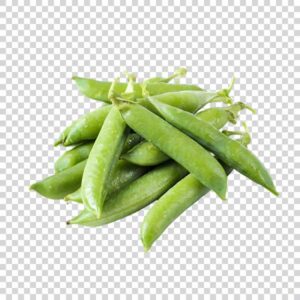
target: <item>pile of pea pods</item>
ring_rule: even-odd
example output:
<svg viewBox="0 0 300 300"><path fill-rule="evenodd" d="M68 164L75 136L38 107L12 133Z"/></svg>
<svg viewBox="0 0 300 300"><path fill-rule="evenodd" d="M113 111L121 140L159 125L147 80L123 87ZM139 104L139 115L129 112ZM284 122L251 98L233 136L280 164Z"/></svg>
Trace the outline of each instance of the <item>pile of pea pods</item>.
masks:
<svg viewBox="0 0 300 300"><path fill-rule="evenodd" d="M73 77L74 82L82 94L88 98L97 100L102 102L101 106L76 120L63 130L55 144L73 148L66 151L55 161L55 174L43 180L31 185L31 189L48 198L75 202L82 206L81 211L66 223L87 226L101 226L119 220L140 210L154 202L146 214L140 228L140 238L146 251L150 249L154 242L158 239L171 223L193 204L211 190L222 200L226 199L227 187L227 177L234 169L265 188L275 195L278 195L271 177L262 163L247 147L251 140L247 125L242 123L242 130L226 130L222 128L230 123L236 124L240 113L246 109L255 113L251 107L242 102L233 103L230 94L234 81L226 88L215 91L204 90L196 85L180 84L178 78L186 75L186 68L180 68L167 78L157 77L151 78L138 83L134 74L125 73L126 81L121 83L117 77L113 82L97 81L92 79Z"/></svg>

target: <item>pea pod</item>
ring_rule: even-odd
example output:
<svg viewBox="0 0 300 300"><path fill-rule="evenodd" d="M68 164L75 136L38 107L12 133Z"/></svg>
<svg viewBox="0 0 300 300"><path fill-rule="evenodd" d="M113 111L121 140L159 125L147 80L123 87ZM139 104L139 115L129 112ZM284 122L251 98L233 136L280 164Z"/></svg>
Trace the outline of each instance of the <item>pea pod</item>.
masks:
<svg viewBox="0 0 300 300"><path fill-rule="evenodd" d="M112 173L111 179L108 185L108 194L111 194L117 191L121 188L130 183L141 176L149 170L148 168L134 165L128 162L123 160L119 160L116 165L115 169ZM73 193L66 196L65 199L67 201L72 201L80 203L82 203L81 190L81 188L80 188L74 192Z"/></svg>
<svg viewBox="0 0 300 300"><path fill-rule="evenodd" d="M86 165L86 161L83 161L74 166L54 175L47 178L30 186L30 190L34 190L45 197L52 199L61 199L78 189L80 186L83 172Z"/></svg>
<svg viewBox="0 0 300 300"><path fill-rule="evenodd" d="M59 138L55 143L56 146L61 143L65 146L67 146L90 140L95 140L112 105L107 105L86 114L75 121L63 131ZM229 96L232 86L228 88L213 92L201 91L192 91L170 92L161 95L153 96L158 100L191 112L195 112L207 104L213 102L221 102L230 103L231 99ZM142 105L158 114L158 112L147 98L140 98L136 101ZM132 92L135 98L134 90L134 86ZM118 83L115 83L115 90Z"/></svg>
<svg viewBox="0 0 300 300"><path fill-rule="evenodd" d="M210 124L216 128L219 129L223 128L228 122L235 124L238 118L238 116L239 112L245 109L249 109L252 113L256 113L256 111L251 107L242 102L238 102L226 107L215 107L204 110L202 110L195 114L197 118L209 123Z"/></svg>
<svg viewBox="0 0 300 300"><path fill-rule="evenodd" d="M152 143L147 141L142 141L142 142L138 144L129 151L121 156L121 158L134 164L142 166L154 166L166 161L170 159L170 157L163 152L157 147Z"/></svg>
<svg viewBox="0 0 300 300"><path fill-rule="evenodd" d="M155 100L171 105L189 112L193 113L197 111L209 103L218 102L223 102L231 105L232 101L229 95L230 90L226 89L214 92L202 91L186 91L172 92L159 95L151 97L155 99ZM138 103L146 108L151 111L159 115L160 114L153 104L149 100L150 96L145 98L138 99ZM223 92L226 90L226 94Z"/></svg>
<svg viewBox="0 0 300 300"><path fill-rule="evenodd" d="M73 166L74 165L86 159L87 159L94 144L94 142L89 142L91 143L82 144L77 146L72 149L67 151L60 157L58 159L55 163L55 170L57 173L62 171ZM127 136L123 146L122 153L124 153L128 152L131 148L137 144L142 141L142 137L137 134L133 133L132 133Z"/></svg>
<svg viewBox="0 0 300 300"><path fill-rule="evenodd" d="M128 152L122 155L122 158L128 161L138 165L145 166L153 166L168 160L170 158L157 147L151 143L147 141L143 141L135 146ZM230 122L235 123L238 115L239 111L245 108L251 109L253 111L250 107L241 102L239 102L227 107L221 108L217 107L207 109L196 114L196 117L206 121L218 129L222 128L226 123Z"/></svg>
<svg viewBox="0 0 300 300"><path fill-rule="evenodd" d="M179 163L191 173L196 176L198 180L218 194L223 199L225 199L227 187L227 178L225 172L222 167L216 159L200 145L177 129L169 124L158 116L140 105L136 103L132 103L114 98L114 103L121 113L123 118L129 127L146 139L151 142L170 157ZM190 149L187 153L186 149ZM192 156L193 160L190 159Z"/></svg>
<svg viewBox="0 0 300 300"><path fill-rule="evenodd" d="M82 187L81 191L82 195L84 206L98 217L100 217L104 201L108 191L107 186L112 169L119 158L126 136L126 125L117 109L113 107L106 118L99 134L90 153L85 170L84 171L82 181Z"/></svg>
<svg viewBox="0 0 300 300"><path fill-rule="evenodd" d="M54 142L54 146L59 146L57 145L63 144L69 133L73 125L73 123L71 124L64 129L63 132L62 131L58 139Z"/></svg>
<svg viewBox="0 0 300 300"><path fill-rule="evenodd" d="M73 79L77 86L80 92L85 96L92 99L101 101L109 103L111 102L109 99L108 94L111 87L111 82L98 81L93 79L83 78L75 76L71 79ZM149 95L156 95L165 93L170 92L176 92L184 90L202 90L201 88L195 85L181 84L171 84L160 82L146 84ZM125 92L127 85L127 83L118 82L115 86L115 93L121 94ZM134 92L136 97L139 98L143 97L143 91L142 84L136 83L134 85Z"/></svg>
<svg viewBox="0 0 300 300"><path fill-rule="evenodd" d="M255 182L261 185L274 194L279 195L268 172L258 158L245 147L236 141L229 138L225 135L221 133L210 124L200 119L195 118L195 116L189 113L158 101L150 97L151 103L158 109L160 113L169 123L188 134L229 166L235 169Z"/></svg>
<svg viewBox="0 0 300 300"><path fill-rule="evenodd" d="M68 132L63 143L64 146L67 146L82 142L83 141L92 140L96 139L103 124L105 120L111 109L111 105L105 105L105 106L90 112L86 114L81 117L71 125L71 127Z"/></svg>
<svg viewBox="0 0 300 300"><path fill-rule="evenodd" d="M125 141L123 146L122 153L126 153L127 152L132 148L143 140L141 136L135 133L132 133L128 135Z"/></svg>
<svg viewBox="0 0 300 300"><path fill-rule="evenodd" d="M148 251L156 240L160 237L170 224L199 199L209 192L209 189L200 183L193 175L189 174L177 183L156 201L145 216L141 226L140 235L145 251ZM244 133L244 136L238 141L246 146L250 141L250 137L248 133ZM224 164L223 163L224 170L228 176L233 169Z"/></svg>
<svg viewBox="0 0 300 300"><path fill-rule="evenodd" d="M187 174L187 171L179 165L174 162L169 162L171 163L164 164L157 167L131 183L109 197L104 204L102 213L99 219L96 216L88 210L86 209L80 212L78 216L67 222L69 224L78 224L88 226L100 226L123 218L139 210L148 205L163 194L179 180Z"/></svg>
<svg viewBox="0 0 300 300"><path fill-rule="evenodd" d="M58 173L63 171L73 166L82 161L87 159L92 148L94 143L90 142L85 144L79 145L70 150L65 152L62 156L59 157L55 163L55 172Z"/></svg>

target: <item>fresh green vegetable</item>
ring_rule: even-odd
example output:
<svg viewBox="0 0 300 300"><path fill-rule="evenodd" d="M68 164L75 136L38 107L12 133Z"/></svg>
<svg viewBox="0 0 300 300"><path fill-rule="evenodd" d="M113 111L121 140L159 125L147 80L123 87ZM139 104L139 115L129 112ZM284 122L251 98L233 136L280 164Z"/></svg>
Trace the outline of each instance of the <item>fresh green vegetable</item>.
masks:
<svg viewBox="0 0 300 300"><path fill-rule="evenodd" d="M148 251L156 240L159 238L169 225L175 221L181 214L202 197L209 192L209 189L200 183L193 175L189 174L178 182L178 183L171 188L155 202L146 215L141 226L140 236L145 250ZM250 136L247 131L239 141L241 143L246 146L250 143ZM233 169L224 164L223 163L223 166L228 176Z"/></svg>
<svg viewBox="0 0 300 300"><path fill-rule="evenodd" d="M105 105L100 108L90 112L84 115L74 122L63 131L60 137L56 142L55 145L62 144L66 146L72 145L86 141L95 140L98 135L106 117L111 109L111 105Z"/></svg>
<svg viewBox="0 0 300 300"><path fill-rule="evenodd" d="M103 210L99 219L92 213L89 210L85 209L79 213L79 215L70 220L67 224L78 224L86 226L100 226L123 218L139 210L148 205L159 197L183 177L187 174L187 171L177 164L172 162L157 167L131 183L109 197L104 204Z"/></svg>
<svg viewBox="0 0 300 300"><path fill-rule="evenodd" d="M158 101L150 97L151 102L159 111L164 118L170 123L188 134L206 148L227 164L255 182L261 185L277 196L278 193L268 172L258 158L245 147L236 141L229 138L225 135L221 133L215 128L213 126L189 113Z"/></svg>
<svg viewBox="0 0 300 300"><path fill-rule="evenodd" d="M121 156L122 158L128 161L138 165L145 166L153 166L161 163L168 160L170 158L157 147L151 143L147 141L143 141L135 146L129 151ZM241 102L239 102L227 107L218 108L216 107L207 109L196 114L196 117L206 121L218 129L222 128L227 122L235 123L239 112L240 111L245 108L252 109L248 106Z"/></svg>
<svg viewBox="0 0 300 300"><path fill-rule="evenodd" d="M82 144L77 146L72 149L67 151L60 157L59 157L55 163L55 172L58 173L63 171L77 164L78 163L87 159L92 148L94 143L90 142L91 143Z"/></svg>
<svg viewBox="0 0 300 300"><path fill-rule="evenodd" d="M126 136L126 125L121 116L117 108L113 107L106 119L96 140L89 156L82 180L82 185L81 194L85 207L93 213L99 218L101 214L104 201L108 191L107 187L111 172L121 153Z"/></svg>
<svg viewBox="0 0 300 300"><path fill-rule="evenodd" d="M75 76L71 79L73 79L77 86L80 92L85 96L92 99L110 103L110 101L108 97L108 93L111 87L111 82L98 81L93 79L83 78ZM171 84L160 82L146 84L149 95L157 95L170 92L175 92L187 90L202 90L201 88L195 85L181 84ZM137 98L143 98L143 91L142 84L136 83L134 85L134 92ZM122 94L126 89L127 83L118 82L115 86L115 93Z"/></svg>
<svg viewBox="0 0 300 300"><path fill-rule="evenodd" d="M224 200L226 196L227 184L227 177L222 167L213 156L210 155L205 149L190 138L178 130L150 111L138 104L120 100L114 99L114 104L120 111L124 120L133 130L152 143L169 156L180 164L196 177L202 183L214 191Z"/></svg>
<svg viewBox="0 0 300 300"><path fill-rule="evenodd" d="M186 75L186 68L179 68L172 75L165 77L156 76L137 83L135 74L125 72L127 83L120 83L117 78L112 82L97 81L92 79L73 77L74 82L84 96L104 102L101 107L86 114L74 121L62 131L55 145L74 146L57 159L54 166L56 174L34 184L30 188L51 199L63 199L83 204L84 209L68 223L89 226L100 226L123 218L139 210L158 199L145 216L141 229L141 239L145 250L149 250L152 245L173 221L189 207L211 189L221 198L225 200L227 188L227 176L234 168L278 196L277 191L270 175L258 158L245 147L250 141L250 133L228 129L219 131L224 125L231 123L235 124L241 109L255 110L241 102L233 104L230 94L235 80L226 88L214 91L203 90L195 85L179 84L179 78ZM220 102L230 105L225 107L211 107L203 110L204 105ZM231 139L232 134L242 136L237 140ZM174 79L176 84L169 84Z"/></svg>
<svg viewBox="0 0 300 300"><path fill-rule="evenodd" d="M86 165L86 161L82 161L76 165L65 170L61 172L47 178L30 186L30 190L34 190L45 197L52 199L62 199L67 195L75 191L80 187L83 171Z"/></svg>
<svg viewBox="0 0 300 300"><path fill-rule="evenodd" d="M130 183L141 176L149 170L149 168L139 166L135 165L123 160L119 160L116 165L115 169L113 170L111 179L108 185L108 194L110 194L114 193L120 189L121 188ZM71 201L75 202L82 203L81 191L81 187L79 189L72 193L66 196L65 199L67 201Z"/></svg>

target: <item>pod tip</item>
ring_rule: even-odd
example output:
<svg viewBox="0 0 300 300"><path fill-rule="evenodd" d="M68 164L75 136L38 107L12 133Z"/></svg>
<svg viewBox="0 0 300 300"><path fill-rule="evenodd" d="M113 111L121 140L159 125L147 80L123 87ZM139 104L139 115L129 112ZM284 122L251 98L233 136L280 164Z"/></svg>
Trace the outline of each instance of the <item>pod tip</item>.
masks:
<svg viewBox="0 0 300 300"><path fill-rule="evenodd" d="M142 243L143 247L145 253L148 253L152 245L151 243L150 245L146 243L145 242L142 236L140 236L140 239Z"/></svg>
<svg viewBox="0 0 300 300"><path fill-rule="evenodd" d="M63 140L59 139L55 141L53 145L55 147L61 144L63 142L61 141Z"/></svg>
<svg viewBox="0 0 300 300"><path fill-rule="evenodd" d="M280 197L280 193L275 189L273 189L269 191L274 195L278 197L279 195Z"/></svg>

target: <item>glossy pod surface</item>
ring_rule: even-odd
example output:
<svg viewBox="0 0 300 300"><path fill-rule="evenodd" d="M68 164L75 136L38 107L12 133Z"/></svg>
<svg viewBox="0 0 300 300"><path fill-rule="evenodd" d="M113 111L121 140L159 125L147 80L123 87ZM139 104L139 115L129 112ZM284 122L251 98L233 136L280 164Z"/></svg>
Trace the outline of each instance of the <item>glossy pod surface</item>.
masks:
<svg viewBox="0 0 300 300"><path fill-rule="evenodd" d="M140 236L145 250L148 251L156 240L158 239L170 224L174 222L180 215L209 191L209 189L200 183L193 175L189 174L181 180L164 194L150 209L144 218L142 225L141 224ZM242 134L242 138L238 140L241 143L246 146L250 143L251 139L249 133L247 132ZM223 163L224 170L228 176L231 173L232 169Z"/></svg>
<svg viewBox="0 0 300 300"><path fill-rule="evenodd" d="M119 160L116 165L111 177L111 178L108 184L108 194L111 194L117 191L121 188L130 183L141 176L149 170L149 168L139 166L135 165L123 160ZM79 202L77 203L82 203L81 190L81 188L77 189L74 193L70 194L65 197L65 200L70 201Z"/></svg>
<svg viewBox="0 0 300 300"><path fill-rule="evenodd" d="M274 185L271 177L268 172L258 158L245 147L238 142L229 138L225 135L221 133L210 124L199 119L195 118L195 116L189 113L184 111L157 101L153 100L152 103L160 112L167 121L188 134L213 153L220 159L227 164L255 182L263 186L275 195L279 195Z"/></svg>
<svg viewBox="0 0 300 300"><path fill-rule="evenodd" d="M57 173L62 171L73 166L74 165L88 158L89 155L94 144L94 141L89 143L79 145L70 150L69 150L62 154L62 156L58 158L56 162L55 163L55 172ZM142 141L142 137L137 134L133 133L128 135L125 141L123 146L122 153L129 151L129 150L140 142Z"/></svg>
<svg viewBox="0 0 300 300"><path fill-rule="evenodd" d="M112 83L110 82L98 81L93 79L74 77L73 78L80 92L85 96L92 99L101 101L109 103L111 102L108 97L108 94ZM154 95L185 90L202 90L200 87L193 85L171 84L165 83L147 83L147 88L149 95ZM134 89L135 97L139 98L143 97L142 85L138 83L134 83ZM127 83L122 83L118 82L115 86L115 92L118 94L124 93L127 87Z"/></svg>
<svg viewBox="0 0 300 300"><path fill-rule="evenodd" d="M99 220L92 213L85 209L76 217L67 223L71 224L78 224L88 226L100 226L123 218L139 210L148 205L159 197L177 182L187 174L187 171L174 162L172 162L157 167L131 183L109 197L104 204L103 211Z"/></svg>
<svg viewBox="0 0 300 300"><path fill-rule="evenodd" d="M122 150L126 135L126 125L117 109L114 106L110 111L106 119L96 140L89 156L82 180L82 186L81 193L83 202L86 208L99 217L101 214L104 201L108 191L107 187L109 178Z"/></svg>
<svg viewBox="0 0 300 300"><path fill-rule="evenodd" d="M163 153L160 149L151 143L147 141L143 141L135 146L128 152L122 155L122 158L128 161L138 165L145 166L154 166L170 159L167 155ZM207 109L199 112L195 116L209 123L216 128L220 129L224 126L229 122L234 122L237 117L238 112L244 108L244 104L239 102L228 107L221 107L223 108L216 107Z"/></svg>
<svg viewBox="0 0 300 300"><path fill-rule="evenodd" d="M121 101L114 101L120 111L125 121L133 130L152 143L169 156L180 164L196 177L202 183L214 191L224 200L226 196L227 184L227 177L222 167L216 159L201 146L183 133L153 113L138 104ZM189 152L185 150L189 148Z"/></svg>
<svg viewBox="0 0 300 300"><path fill-rule="evenodd" d="M77 120L72 124L70 129L67 134L64 143L63 141L64 146L69 146L81 142L90 140L94 140L96 139L103 124L105 120L111 109L111 105L105 105L105 106L90 112L84 115Z"/></svg>
<svg viewBox="0 0 300 300"><path fill-rule="evenodd" d="M81 183L82 175L87 161L83 161L72 167L45 179L32 185L31 185L30 189L34 190L45 197L52 199L62 199L67 195L75 191L80 187Z"/></svg>
<svg viewBox="0 0 300 300"><path fill-rule="evenodd" d="M55 163L55 172L58 173L63 171L73 166L82 161L87 159L92 148L94 143L93 142L85 144L79 145L70 150L66 151L61 157L59 157Z"/></svg>
<svg viewBox="0 0 300 300"><path fill-rule="evenodd" d="M225 102L231 101L227 96L221 97L217 97L218 92L197 91L181 91L177 92L171 92L149 97L143 98L137 100L138 103L154 113L159 114L159 111L152 104L149 100L153 97L157 101L158 101L177 107L186 111L192 112L196 112L204 106L212 101L216 100Z"/></svg>

